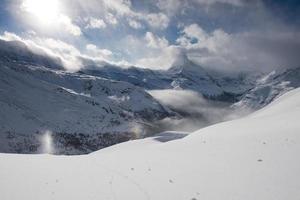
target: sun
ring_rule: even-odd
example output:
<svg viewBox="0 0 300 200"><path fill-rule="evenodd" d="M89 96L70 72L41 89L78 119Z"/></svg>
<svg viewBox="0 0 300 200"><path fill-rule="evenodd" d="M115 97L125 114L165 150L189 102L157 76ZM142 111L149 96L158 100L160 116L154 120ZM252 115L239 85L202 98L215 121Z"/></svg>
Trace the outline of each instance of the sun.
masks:
<svg viewBox="0 0 300 200"><path fill-rule="evenodd" d="M22 6L21 6L23 10L32 15L38 20L43 23L49 23L54 22L57 17L59 16L60 12L60 8L59 1L57 0L23 0Z"/></svg>

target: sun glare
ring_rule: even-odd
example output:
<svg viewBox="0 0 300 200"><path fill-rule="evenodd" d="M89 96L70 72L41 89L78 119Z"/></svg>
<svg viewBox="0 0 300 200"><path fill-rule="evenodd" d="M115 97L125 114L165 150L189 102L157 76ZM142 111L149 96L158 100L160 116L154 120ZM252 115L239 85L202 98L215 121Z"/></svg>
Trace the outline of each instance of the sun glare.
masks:
<svg viewBox="0 0 300 200"><path fill-rule="evenodd" d="M58 0L24 0L22 4L22 8L27 12L34 16L35 17L43 23L50 23L52 22L58 17L60 9L59 2Z"/></svg>
<svg viewBox="0 0 300 200"><path fill-rule="evenodd" d="M52 135L51 131L46 131L42 138L42 141L43 153L49 154L53 153Z"/></svg>

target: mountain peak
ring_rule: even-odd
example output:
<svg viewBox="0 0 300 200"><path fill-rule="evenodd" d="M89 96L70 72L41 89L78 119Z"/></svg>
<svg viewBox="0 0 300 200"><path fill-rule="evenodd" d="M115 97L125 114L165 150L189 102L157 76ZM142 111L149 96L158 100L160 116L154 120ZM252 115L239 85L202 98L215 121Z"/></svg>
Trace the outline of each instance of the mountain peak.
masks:
<svg viewBox="0 0 300 200"><path fill-rule="evenodd" d="M180 66L184 66L190 63L191 62L188 58L186 54L187 53L181 52L179 52L174 61L171 68L173 67Z"/></svg>
<svg viewBox="0 0 300 200"><path fill-rule="evenodd" d="M181 74L194 74L201 75L205 75L208 73L199 65L198 65L189 59L185 53L180 53L177 58L174 62L172 66L168 71L172 73Z"/></svg>

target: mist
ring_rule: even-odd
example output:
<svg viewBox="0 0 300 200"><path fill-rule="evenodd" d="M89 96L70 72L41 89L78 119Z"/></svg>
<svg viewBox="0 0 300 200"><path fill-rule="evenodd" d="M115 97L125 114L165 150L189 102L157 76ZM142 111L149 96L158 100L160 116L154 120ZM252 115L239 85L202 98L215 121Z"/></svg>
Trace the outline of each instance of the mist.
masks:
<svg viewBox="0 0 300 200"><path fill-rule="evenodd" d="M248 110L236 110L232 108L230 103L219 102L205 99L204 97L197 93L193 91L189 90L175 90L169 89L165 90L155 90L147 91L163 105L169 108L173 111L179 114L180 116L173 118L166 118L160 121L159 121L154 124L164 130L191 132L192 132L210 125L225 121L232 120L246 115L251 112Z"/></svg>

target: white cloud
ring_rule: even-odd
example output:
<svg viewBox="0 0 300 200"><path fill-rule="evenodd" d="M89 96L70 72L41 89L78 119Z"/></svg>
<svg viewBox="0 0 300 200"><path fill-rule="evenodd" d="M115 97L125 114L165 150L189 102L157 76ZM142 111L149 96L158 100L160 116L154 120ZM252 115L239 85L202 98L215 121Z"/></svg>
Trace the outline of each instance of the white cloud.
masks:
<svg viewBox="0 0 300 200"><path fill-rule="evenodd" d="M36 48L36 47L41 49L49 55L60 58L65 68L70 71L75 71L79 70L82 66L82 63L80 57L82 55L80 51L75 47L72 45L62 41L51 38L42 38L36 37L29 40L30 39L25 40L28 47L32 49Z"/></svg>
<svg viewBox="0 0 300 200"><path fill-rule="evenodd" d="M295 67L299 65L300 57L296 55L300 48L300 43L298 39L300 35L300 33L286 31L258 31L229 34L221 29L217 29L211 32L204 31L201 27L196 24L192 24L183 28L182 35L177 40L178 44L182 47L186 49L189 57L198 63L205 67L226 71L255 70L262 70L267 71L277 67Z"/></svg>
<svg viewBox="0 0 300 200"><path fill-rule="evenodd" d="M131 1L129 0L111 0L107 1L101 1L103 2L105 7L112 10L116 11L119 15L130 15L134 12L131 9Z"/></svg>
<svg viewBox="0 0 300 200"><path fill-rule="evenodd" d="M41 55L47 55L51 57L59 58L62 62L64 66L67 70L73 71L79 69L81 66L81 61L77 58L82 54L75 47L62 41L53 39L51 38L40 38L34 36L30 38L32 39L22 38L14 33L6 32L3 33L5 34L1 35L0 34L0 39L7 41L18 41L22 42L34 52Z"/></svg>
<svg viewBox="0 0 300 200"><path fill-rule="evenodd" d="M75 36L80 36L82 33L80 27L76 25L72 22L71 18L65 15L60 15L58 19L57 18L58 22L58 23L62 29L62 30L66 30L69 33Z"/></svg>
<svg viewBox="0 0 300 200"><path fill-rule="evenodd" d="M132 19L128 19L128 23L131 27L135 29L139 29L143 27L142 24L137 21Z"/></svg>
<svg viewBox="0 0 300 200"><path fill-rule="evenodd" d="M101 49L96 46L97 45L92 44L88 44L87 46L86 44L86 49L94 56L100 57L104 59L108 59L113 54L110 50L106 49Z"/></svg>
<svg viewBox="0 0 300 200"><path fill-rule="evenodd" d="M107 23L114 25L118 24L118 21L116 17L111 13L107 13L106 18Z"/></svg>
<svg viewBox="0 0 300 200"><path fill-rule="evenodd" d="M156 5L160 10L164 11L169 15L171 15L178 14L178 10L180 9L184 9L185 7L186 1L184 0L158 0Z"/></svg>
<svg viewBox="0 0 300 200"><path fill-rule="evenodd" d="M161 49L155 52L144 56L144 57L137 60L136 63L138 66L147 68L156 69L167 69L171 67L177 60L182 54L182 49L179 48L175 46L168 46L168 47Z"/></svg>
<svg viewBox="0 0 300 200"><path fill-rule="evenodd" d="M120 23L128 23L131 27L135 29L139 29L143 27L144 23L145 23L154 28L159 29L165 29L169 24L170 20L166 14L162 12L151 13L145 11L141 11L137 9L134 9L130 0L108 0L110 1L102 0L85 0L87 1L79 0L65 0L64 4L71 8L71 12L70 16L76 17L80 16L83 18L87 16L92 16L99 19L99 18L104 20L106 24L116 25Z"/></svg>
<svg viewBox="0 0 300 200"><path fill-rule="evenodd" d="M221 3L230 4L236 6L242 6L244 4L243 1L244 0L192 0L195 2L201 4L205 4L209 5L217 3Z"/></svg>
<svg viewBox="0 0 300 200"><path fill-rule="evenodd" d="M180 119L165 119L159 123L160 126L164 126L174 130L188 131L191 132L200 128L219 122L232 119L239 117L241 113L236 114L225 104L221 104L214 101L210 101L205 99L198 93L193 91L185 90L176 90L169 89L165 90L155 90L147 91L163 105L167 106L172 109L185 116L190 116Z"/></svg>
<svg viewBox="0 0 300 200"><path fill-rule="evenodd" d="M85 28L88 29L99 29L106 28L107 25L106 24L104 21L104 20L92 17L87 19L88 23Z"/></svg>
<svg viewBox="0 0 300 200"><path fill-rule="evenodd" d="M129 61L135 65L139 67L155 69L167 69L172 66L175 61L179 58L181 58L182 53L183 49L179 46L169 45L169 42L163 37L159 37L153 33L148 32L142 37L138 37L131 35L126 37L120 41L119 45L125 47L125 52L130 59Z"/></svg>
<svg viewBox="0 0 300 200"><path fill-rule="evenodd" d="M151 13L147 15L146 14L146 19L150 26L151 26L158 29L164 29L168 27L170 20L165 14L161 13Z"/></svg>
<svg viewBox="0 0 300 200"><path fill-rule="evenodd" d="M215 5L217 3L221 3L230 5L235 6L239 6L239 7L244 5L244 0L157 0L156 4L157 8L158 8L169 16L171 16L185 13L187 8L188 9L193 7L196 9L198 9L204 6L206 7Z"/></svg>
<svg viewBox="0 0 300 200"><path fill-rule="evenodd" d="M82 33L80 27L74 23L70 16L66 15L61 9L62 5L60 1L56 0L46 1L44 2L36 0L18 0L20 1L15 1L18 6L17 7L15 13L22 20L22 23L26 23L36 29L45 31L50 32L62 31L75 36L80 36Z"/></svg>
<svg viewBox="0 0 300 200"><path fill-rule="evenodd" d="M8 41L19 41L23 43L33 52L37 54L44 55L60 59L62 63L66 70L71 71L76 71L82 68L85 63L90 63L95 65L102 64L108 62L106 59L110 58L112 56L112 52L106 49L101 49L92 44L87 44L86 48L89 54L85 54L80 51L74 46L63 41L51 38L44 38L32 35L28 38L23 38L13 33L6 32L2 35L0 35L0 39ZM125 64L125 62L120 62L120 64ZM113 64L115 62L109 62Z"/></svg>
<svg viewBox="0 0 300 200"><path fill-rule="evenodd" d="M181 54L182 49L177 46L170 46L168 41L163 37L159 37L153 33L147 32L143 37L137 37L133 35L129 35L119 42L119 45L125 48L124 52L131 63L139 67L155 69L166 69L170 67L174 62Z"/></svg>
<svg viewBox="0 0 300 200"><path fill-rule="evenodd" d="M145 40L147 41L147 46L153 48L167 48L165 47L169 46L169 42L164 38L165 37L161 38L155 35L151 32L147 32L145 36Z"/></svg>
<svg viewBox="0 0 300 200"><path fill-rule="evenodd" d="M230 45L229 44L231 40L231 36L225 32L221 29L217 29L210 33L207 32L203 30L200 26L196 24L194 24L184 27L184 28L182 32L182 36L180 37L176 40L179 44L179 45L188 49L199 49L206 50L210 52L217 53L223 50L224 50L224 46Z"/></svg>
<svg viewBox="0 0 300 200"><path fill-rule="evenodd" d="M201 42L205 41L207 39L208 35L199 25L195 24L191 24L191 25L184 27L183 32L182 30L183 36L179 38L178 38L177 42L178 42L183 45L186 45L187 41L189 43L191 40L196 39Z"/></svg>
<svg viewBox="0 0 300 200"><path fill-rule="evenodd" d="M20 37L17 35L13 33L5 31L3 35L0 35L0 39L2 40L9 41L22 41L21 37Z"/></svg>
<svg viewBox="0 0 300 200"><path fill-rule="evenodd" d="M271 23L263 22L258 25L267 24L270 31L262 30L260 26L251 32L228 33L221 29L206 31L205 28L195 23L185 26L185 22L196 21L199 16L192 16L186 11L191 11L192 15L198 9L205 12L203 8L210 7L212 12L220 11L219 7L223 8L226 7L226 11L220 10L226 13L228 5L239 6L246 4L245 0L156 0L148 4L151 6L156 6L160 9L141 9L134 7L130 0L113 0L109 1L101 0L66 0L61 2L71 7L67 13L60 12L59 16L56 20L54 25L48 25L51 29L40 27L37 29L32 28L37 34L30 37L37 38L39 34L52 35L51 31L56 33L66 32L75 36L82 36L81 27L76 23L88 16L93 16L93 18L88 18L83 27L88 28L103 28L119 24L123 25L110 30L111 34L115 34L115 41L108 42L114 50L119 46L118 52L114 53L114 58L124 59L130 62L136 63L144 67L157 68L166 68L171 66L179 52L183 52L187 53L188 57L207 68L230 69L234 70L244 68L250 68L255 69L272 67L277 66L290 66L299 64L299 56L296 55L300 48L299 39L299 33L285 26L281 26L278 30L277 22ZM169 44L168 40L169 34L162 30L166 29L169 25L171 21L182 26L177 27L182 30L180 35L175 44ZM99 48L90 47L84 50L91 55L98 51L98 56L108 58L109 51ZM257 5L260 14L254 16L258 19L269 19L262 5ZM138 35L131 32L135 31L131 29L123 36L119 31L127 30L124 25L128 25L134 29L142 29L147 33L141 36L141 30L137 30ZM222 12L217 14L210 12L208 18L223 16ZM15 35L4 34L5 38L18 39ZM33 25L37 21L25 19ZM61 33L55 36L60 37ZM177 18L176 14L181 15ZM209 13L203 13L204 16Z"/></svg>

